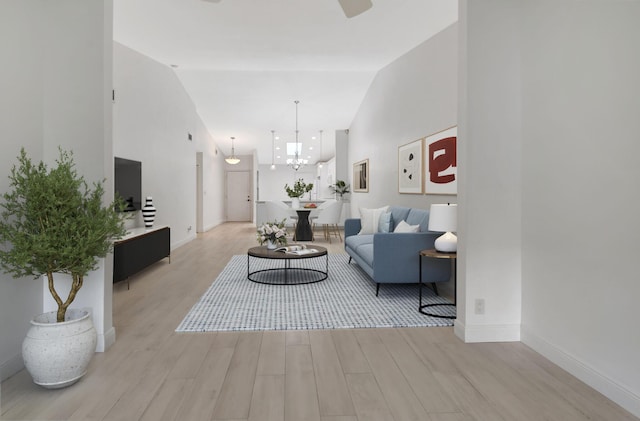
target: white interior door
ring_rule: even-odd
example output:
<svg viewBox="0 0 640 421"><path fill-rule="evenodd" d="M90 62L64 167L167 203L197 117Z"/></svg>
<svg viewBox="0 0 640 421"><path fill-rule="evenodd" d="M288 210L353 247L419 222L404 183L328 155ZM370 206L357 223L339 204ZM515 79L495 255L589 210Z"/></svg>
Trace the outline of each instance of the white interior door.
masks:
<svg viewBox="0 0 640 421"><path fill-rule="evenodd" d="M227 172L227 183L226 187L227 195L227 221L252 221L251 208L252 201L251 196L251 173L247 171L238 171L236 172Z"/></svg>

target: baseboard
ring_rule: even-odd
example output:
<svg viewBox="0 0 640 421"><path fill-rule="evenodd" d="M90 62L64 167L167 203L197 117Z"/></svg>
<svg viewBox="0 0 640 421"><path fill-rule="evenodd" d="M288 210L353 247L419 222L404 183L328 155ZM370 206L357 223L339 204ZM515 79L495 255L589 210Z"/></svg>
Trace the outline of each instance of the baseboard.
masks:
<svg viewBox="0 0 640 421"><path fill-rule="evenodd" d="M181 241L174 243L171 244L171 250L175 250L176 249L183 245L184 245L192 241L197 238L197 235L195 233L188 236L188 237Z"/></svg>
<svg viewBox="0 0 640 421"><path fill-rule="evenodd" d="M21 354L18 354L11 357L7 360L0 364L0 382L5 380L12 376L24 368L24 364L23 359Z"/></svg>
<svg viewBox="0 0 640 421"><path fill-rule="evenodd" d="M459 320L455 320L454 325L454 334L466 343L485 342L515 342L520 341L520 324L508 325L481 325L465 326L463 322Z"/></svg>
<svg viewBox="0 0 640 421"><path fill-rule="evenodd" d="M114 344L116 339L116 335L115 328L111 327L108 331L103 334L99 334L97 338L96 352L104 352L110 348Z"/></svg>
<svg viewBox="0 0 640 421"><path fill-rule="evenodd" d="M568 353L527 330L525 326L522 327L522 342L552 362L565 370L619 405L634 415L640 418L640 396L634 393L605 375L595 370L591 367Z"/></svg>
<svg viewBox="0 0 640 421"><path fill-rule="evenodd" d="M203 227L203 231L201 232L207 232L214 228L214 227L218 225L216 224L210 224L212 225L208 225Z"/></svg>

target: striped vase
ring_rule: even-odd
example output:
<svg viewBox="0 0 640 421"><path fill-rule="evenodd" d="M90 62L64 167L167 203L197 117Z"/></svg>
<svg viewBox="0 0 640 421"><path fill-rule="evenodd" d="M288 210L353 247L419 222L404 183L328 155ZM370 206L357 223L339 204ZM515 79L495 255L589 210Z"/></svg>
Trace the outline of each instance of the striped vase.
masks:
<svg viewBox="0 0 640 421"><path fill-rule="evenodd" d="M146 228L152 227L155 219L156 209L153 204L152 197L148 196L150 197L146 197L146 201L144 206L142 208L142 213L144 222Z"/></svg>

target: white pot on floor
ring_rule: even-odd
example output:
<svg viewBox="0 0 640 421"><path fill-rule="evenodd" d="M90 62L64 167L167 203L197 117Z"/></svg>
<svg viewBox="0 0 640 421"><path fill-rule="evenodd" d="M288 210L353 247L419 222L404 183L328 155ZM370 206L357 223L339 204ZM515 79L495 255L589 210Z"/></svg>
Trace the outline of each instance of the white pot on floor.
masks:
<svg viewBox="0 0 640 421"><path fill-rule="evenodd" d="M85 374L96 347L97 334L89 313L83 310L73 309L67 309L66 322L56 323L56 311L42 314L34 318L22 346L22 352L25 366L36 384L50 389L63 388L76 382Z"/></svg>

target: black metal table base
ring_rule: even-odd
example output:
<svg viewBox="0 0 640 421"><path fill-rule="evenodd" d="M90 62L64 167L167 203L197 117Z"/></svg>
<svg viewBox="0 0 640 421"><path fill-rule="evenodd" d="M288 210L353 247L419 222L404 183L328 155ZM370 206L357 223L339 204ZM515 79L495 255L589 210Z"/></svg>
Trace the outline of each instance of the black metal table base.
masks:
<svg viewBox="0 0 640 421"><path fill-rule="evenodd" d="M271 285L299 285L315 283L328 279L328 255L325 254L325 270L303 267L291 267L291 259L282 259L285 263L283 267L278 267L256 270L251 273L250 266L251 255L247 259L247 278L251 281L257 283ZM321 258L323 256L318 256L311 259ZM303 259L294 259L298 261Z"/></svg>
<svg viewBox="0 0 640 421"><path fill-rule="evenodd" d="M456 319L457 315L445 315L432 313L422 310L429 307L436 307L445 306L456 307L456 304L448 303L439 303L437 304L430 304L420 305L419 310L419 312L425 315L433 317L451 319Z"/></svg>
<svg viewBox="0 0 640 421"><path fill-rule="evenodd" d="M427 285L422 281L422 262L423 256L422 253L419 257L419 269L420 273L419 286L419 307L418 309L420 313L431 317L450 319L457 319L457 310L455 315L451 315L437 314L432 312L428 312L424 310L428 308L447 307L452 307L456 308L457 284L456 268L455 257L451 258L451 263L454 286L454 303L444 303L426 304L422 304L422 288Z"/></svg>

